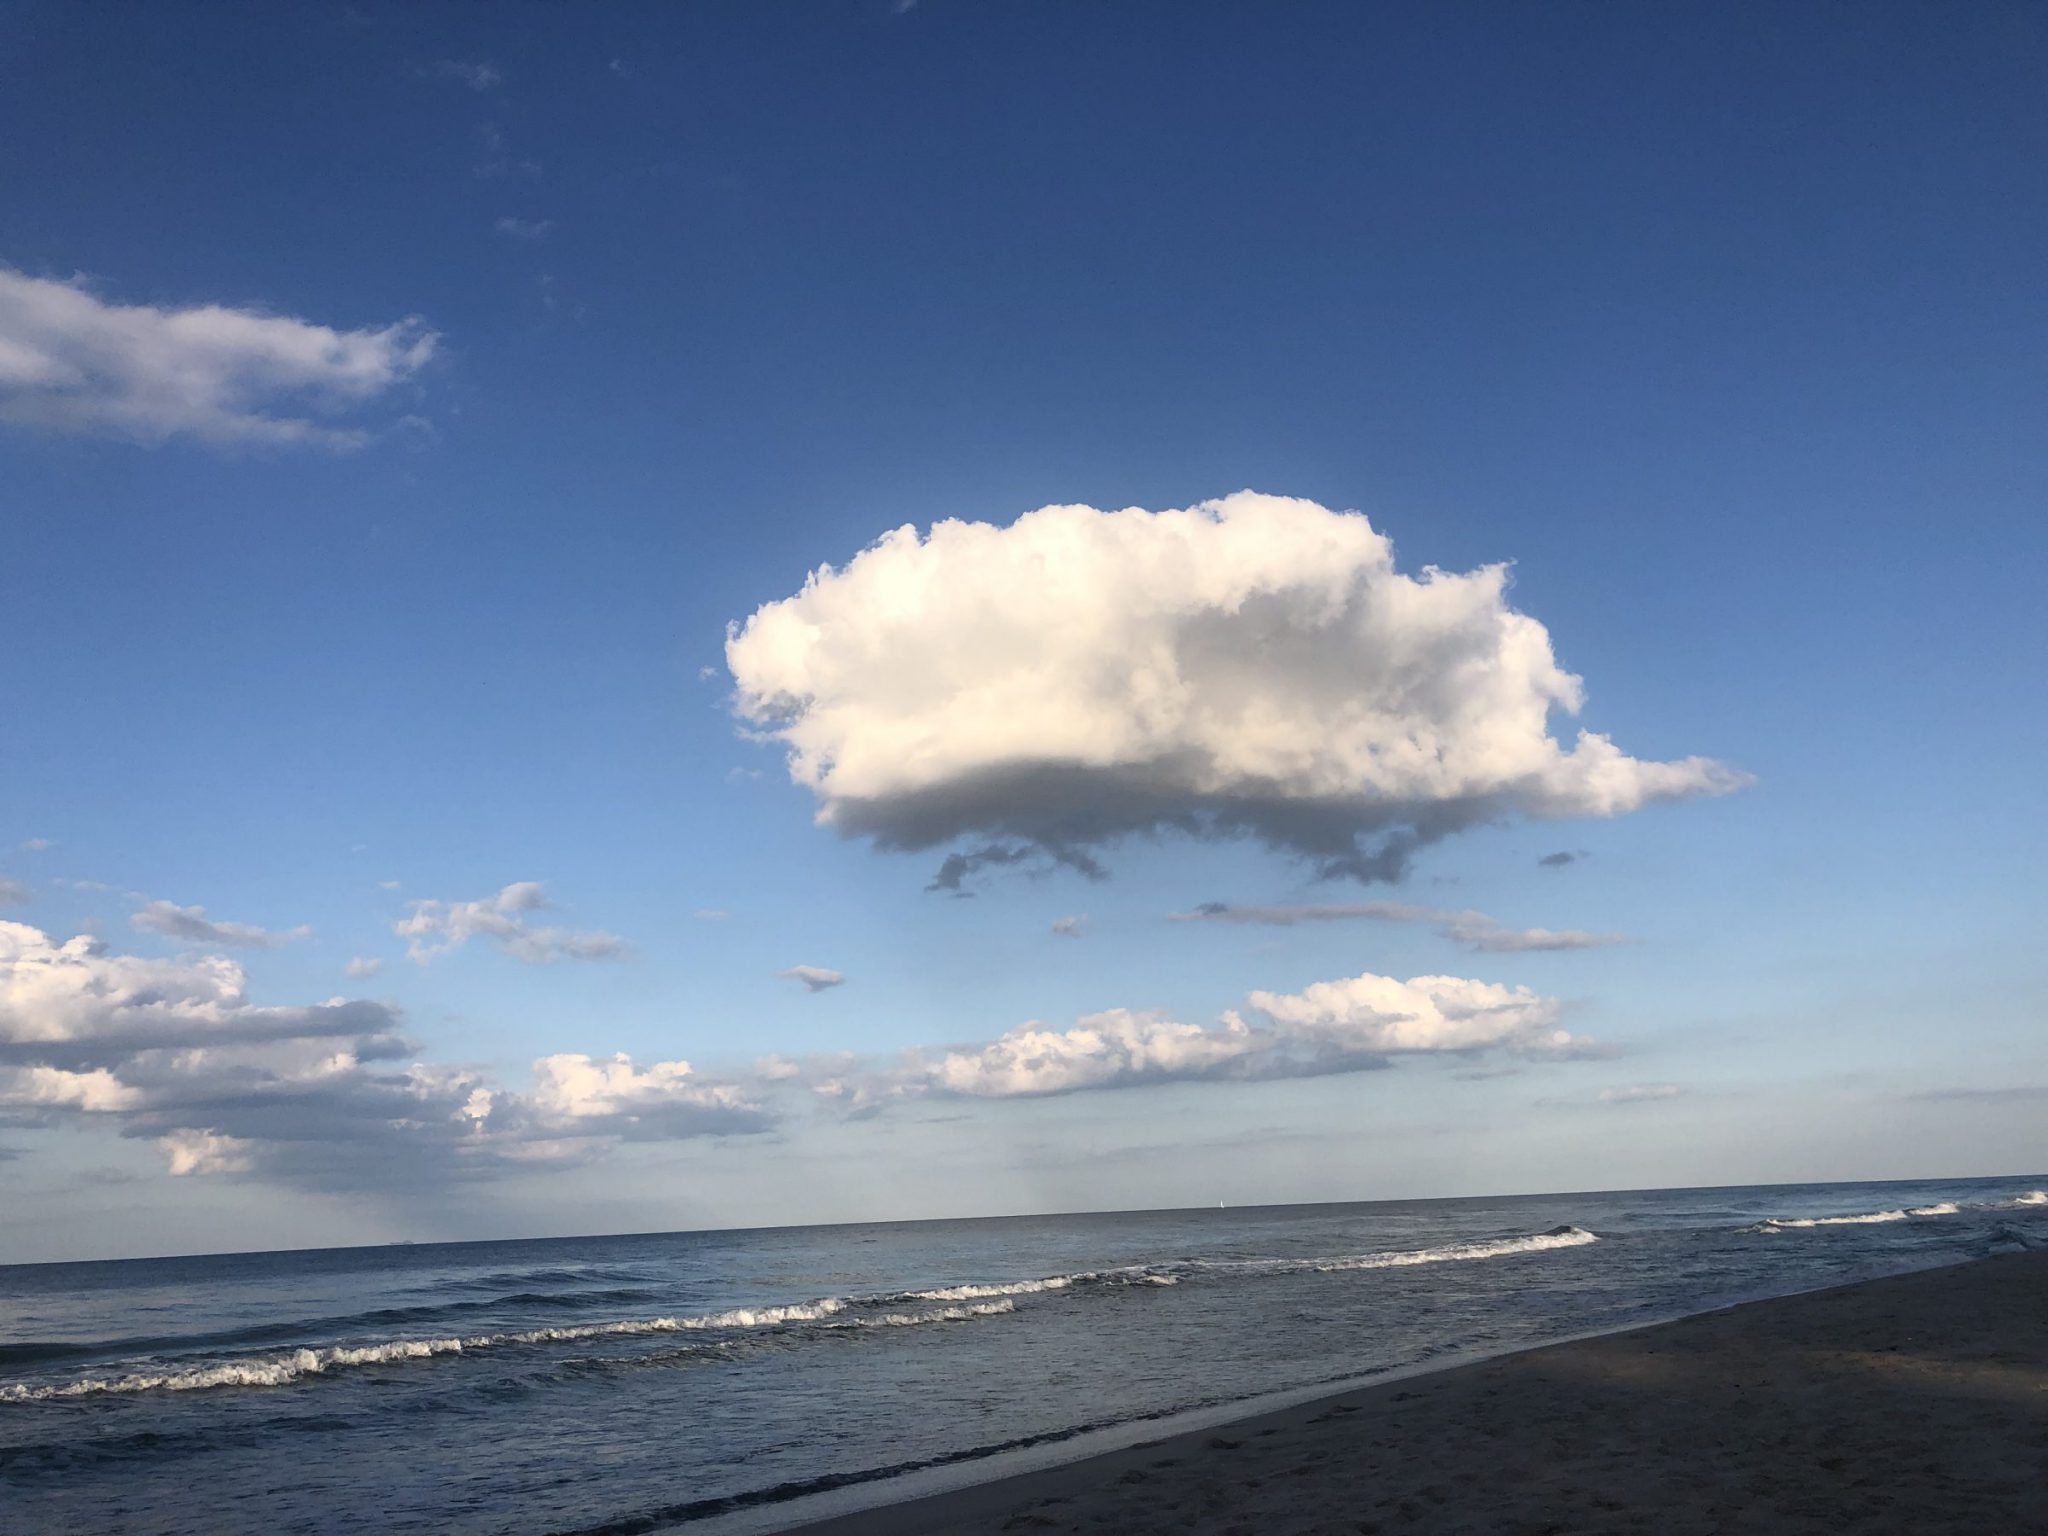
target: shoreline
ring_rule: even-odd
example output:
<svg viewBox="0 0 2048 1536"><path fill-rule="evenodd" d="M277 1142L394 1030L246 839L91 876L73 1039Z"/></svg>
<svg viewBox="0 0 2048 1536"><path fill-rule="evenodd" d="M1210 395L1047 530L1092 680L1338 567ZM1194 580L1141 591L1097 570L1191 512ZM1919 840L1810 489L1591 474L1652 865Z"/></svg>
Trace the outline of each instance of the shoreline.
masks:
<svg viewBox="0 0 2048 1536"><path fill-rule="evenodd" d="M1696 1505L1713 1510L1698 1529L1839 1531L1841 1512L1777 1511L1778 1497L1753 1488L1772 1479L1772 1453L1813 1440L1852 1443L1871 1427L1858 1404L1858 1372L1827 1365L1811 1380L1794 1368L1805 1356L1854 1357L1855 1334L1911 1337L1922 1376L1996 1380L2018 1413L1952 1430L1948 1461L1988 1468L1978 1482L2011 1506L1954 1516L1938 1506L1876 1517L1885 1530L2048 1528L2048 1490L2008 1488L1998 1458L2017 1476L2048 1458L2048 1252L1948 1262L1570 1336L1526 1348L1404 1367L1089 1432L1050 1445L979 1458L675 1526L734 1536L950 1536L987 1531L1437 1531L1558 1530L1692 1529L1674 1522ZM1672 1488L1699 1476L1700 1458L1678 1450L1675 1433L1724 1447L1754 1428L1754 1414L1797 1401L1796 1423L1729 1476L1751 1495L1705 1485L1674 1506ZM1586 1434L1561 1436L1528 1471L1547 1483L1548 1502L1503 1491L1503 1466L1529 1454L1530 1435L1493 1433L1487 1410L1504 1401L1510 1424L1577 1425ZM1794 1506L1817 1486L1862 1487L1898 1461L1888 1452L1858 1474L1849 1456L1794 1450L1804 1469L1776 1468ZM1602 1405L1639 1397L1646 1361L1685 1360L1685 1387L1652 1396L1621 1424ZM1416 1423L1434 1416L1478 1444L1470 1467ZM1911 1423L1932 1423L1921 1408L1957 1411L1954 1391L1922 1385L1929 1403L1906 1405ZM1876 1394L1894 1420L1900 1410L1898 1383ZM1359 1465L1365 1448L1390 1465L1368 1476ZM1900 1344L1864 1341L1862 1355L1897 1353ZM1714 1405L1732 1389L1742 1410ZM1638 1443L1665 1419L1663 1437ZM1985 1333L1993 1313L2006 1332Z"/></svg>

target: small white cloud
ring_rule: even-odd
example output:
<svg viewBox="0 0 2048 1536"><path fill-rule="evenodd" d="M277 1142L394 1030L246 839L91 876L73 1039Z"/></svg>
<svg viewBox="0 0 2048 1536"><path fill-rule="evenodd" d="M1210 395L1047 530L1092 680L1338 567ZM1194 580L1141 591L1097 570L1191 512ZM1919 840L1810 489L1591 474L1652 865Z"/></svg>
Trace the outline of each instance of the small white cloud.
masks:
<svg viewBox="0 0 2048 1536"><path fill-rule="evenodd" d="M1056 919L1051 925L1051 931L1054 935L1070 938L1080 938L1085 931L1086 918L1082 915L1068 915Z"/></svg>
<svg viewBox="0 0 2048 1536"><path fill-rule="evenodd" d="M843 973L832 969L807 965L797 965L777 973L781 978L798 981L811 993L817 993L843 984L847 979Z"/></svg>
<svg viewBox="0 0 2048 1536"><path fill-rule="evenodd" d="M232 947L273 948L312 936L312 928L303 925L287 930L275 931L248 924L210 920L203 906L181 906L165 900L152 900L130 918L131 925L137 930L196 944Z"/></svg>
<svg viewBox="0 0 2048 1536"><path fill-rule="evenodd" d="M25 884L5 876L0 876L0 905L15 905L26 904L30 899L30 892Z"/></svg>
<svg viewBox="0 0 2048 1536"><path fill-rule="evenodd" d="M1600 1102L1610 1104L1626 1104L1667 1100L1682 1096L1685 1090L1676 1084L1661 1083L1605 1087L1597 1094Z"/></svg>
<svg viewBox="0 0 2048 1536"><path fill-rule="evenodd" d="M49 838L36 837L25 840L20 846L22 851L34 853L46 851L55 845Z"/></svg>
<svg viewBox="0 0 2048 1536"><path fill-rule="evenodd" d="M730 915L727 911L721 909L699 908L692 914L697 920L711 922L721 922L727 920Z"/></svg>
<svg viewBox="0 0 2048 1536"><path fill-rule="evenodd" d="M398 891L401 887L401 882L397 880L382 880L377 883L381 889L388 891Z"/></svg>
<svg viewBox="0 0 2048 1536"><path fill-rule="evenodd" d="M553 220L547 219L530 220L512 216L502 216L497 218L493 226L496 232L509 238L522 241L537 241L547 236L555 226Z"/></svg>
<svg viewBox="0 0 2048 1536"><path fill-rule="evenodd" d="M346 963L345 974L352 979L368 979L377 976L383 968L383 962L380 958L370 957L353 957Z"/></svg>
<svg viewBox="0 0 2048 1536"><path fill-rule="evenodd" d="M417 375L435 355L438 337L415 318L378 328L344 331L292 317L214 305L180 308L112 303L98 298L83 282L36 278L0 266L0 420L53 432L114 437L152 446L183 435L217 446L308 445L347 450L368 442L368 432L317 421L364 405Z"/></svg>
<svg viewBox="0 0 2048 1536"><path fill-rule="evenodd" d="M207 1130L187 1129L173 1132L159 1139L159 1145L168 1155L171 1176L201 1176L247 1172L253 1167L252 1145L249 1141Z"/></svg>
<svg viewBox="0 0 2048 1536"><path fill-rule="evenodd" d="M111 891L113 887L107 883L88 879L58 879L54 883L82 893L103 893Z"/></svg>
<svg viewBox="0 0 2048 1536"><path fill-rule="evenodd" d="M409 957L421 964L467 943L473 936L489 939L502 951L528 963L549 964L564 961L597 961L621 958L628 948L622 938L605 932L577 932L559 928L534 926L526 915L551 907L540 882L518 882L505 886L493 897L471 901L419 901L412 903L412 915L393 923L393 933L408 940Z"/></svg>

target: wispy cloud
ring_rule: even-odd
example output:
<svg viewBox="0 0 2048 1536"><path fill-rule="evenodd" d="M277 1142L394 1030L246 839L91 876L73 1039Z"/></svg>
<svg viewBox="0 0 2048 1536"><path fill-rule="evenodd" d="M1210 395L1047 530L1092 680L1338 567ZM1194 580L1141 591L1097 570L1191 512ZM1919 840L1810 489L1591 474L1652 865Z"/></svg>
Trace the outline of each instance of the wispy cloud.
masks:
<svg viewBox="0 0 2048 1536"><path fill-rule="evenodd" d="M29 888L20 881L4 876L0 876L0 905L17 905L26 904L30 899Z"/></svg>
<svg viewBox="0 0 2048 1536"><path fill-rule="evenodd" d="M598 931L581 932L531 923L530 914L552 908L540 882L517 882L504 887L493 897L469 901L416 901L409 916L393 923L393 933L407 940L409 957L421 964L466 944L472 938L486 938L503 952L530 964L549 964L564 961L597 961L621 958L628 948L622 937Z"/></svg>
<svg viewBox="0 0 2048 1536"><path fill-rule="evenodd" d="M1586 850L1559 850L1543 856L1536 861L1540 867L1551 868L1563 868L1591 856Z"/></svg>
<svg viewBox="0 0 2048 1536"><path fill-rule="evenodd" d="M1086 917L1079 915L1068 915L1056 919L1051 925L1051 932L1055 935L1070 938L1081 938L1086 930Z"/></svg>
<svg viewBox="0 0 2048 1536"><path fill-rule="evenodd" d="M503 83L504 75L498 66L490 61L442 60L435 66L434 73L443 78L455 80L473 91L480 93L490 91Z"/></svg>
<svg viewBox="0 0 2048 1536"><path fill-rule="evenodd" d="M808 992L817 993L843 984L847 979L843 973L832 969L808 965L797 965L778 972L779 977L799 982Z"/></svg>
<svg viewBox="0 0 2048 1536"><path fill-rule="evenodd" d="M1906 1100L1916 1102L2025 1102L2048 1098L2048 1084L2022 1084L1985 1087L1956 1087L1925 1090L1905 1095Z"/></svg>
<svg viewBox="0 0 2048 1536"><path fill-rule="evenodd" d="M383 962L380 958L358 956L350 959L344 967L345 975L351 979L368 979L377 976L383 968Z"/></svg>
<svg viewBox="0 0 2048 1536"><path fill-rule="evenodd" d="M519 177L534 178L542 175L544 168L539 160L514 156L509 151L503 131L497 123L483 123L477 130L479 157L475 166L475 174L482 178L494 179Z"/></svg>
<svg viewBox="0 0 2048 1536"><path fill-rule="evenodd" d="M1170 914L1170 921L1185 923L1203 922L1286 927L1325 922L1372 921L1428 925L1459 946L1475 952L1496 953L1579 950L1629 942L1624 935L1576 930L1508 927L1482 912L1467 909L1454 911L1400 903L1376 901L1356 903L1236 906L1218 902L1203 903L1192 910Z"/></svg>
<svg viewBox="0 0 2048 1536"><path fill-rule="evenodd" d="M545 238L555 227L553 219L530 220L513 216L501 216L494 222L494 228L497 233L518 241L533 242Z"/></svg>
<svg viewBox="0 0 2048 1536"><path fill-rule="evenodd" d="M1602 1103L1619 1105L1671 1100L1683 1096L1685 1090L1678 1085L1668 1083L1608 1086L1600 1090L1598 1098Z"/></svg>
<svg viewBox="0 0 2048 1536"><path fill-rule="evenodd" d="M151 445L186 436L215 446L308 445L341 450L363 445L370 433L317 420L360 408L416 376L434 356L438 337L415 318L372 329L339 330L297 318L217 305L174 307L109 303L82 282L37 278L0 266L0 420L51 432L114 437Z"/></svg>
<svg viewBox="0 0 2048 1536"><path fill-rule="evenodd" d="M26 852L35 853L46 851L55 845L50 839L39 837L34 837L24 841L20 845L21 850Z"/></svg>
<svg viewBox="0 0 2048 1536"><path fill-rule="evenodd" d="M152 900L130 917L131 926L137 930L194 944L248 948L274 948L312 936L312 928L303 925L287 930L270 930L248 924L211 920L202 906L181 906L166 900Z"/></svg>

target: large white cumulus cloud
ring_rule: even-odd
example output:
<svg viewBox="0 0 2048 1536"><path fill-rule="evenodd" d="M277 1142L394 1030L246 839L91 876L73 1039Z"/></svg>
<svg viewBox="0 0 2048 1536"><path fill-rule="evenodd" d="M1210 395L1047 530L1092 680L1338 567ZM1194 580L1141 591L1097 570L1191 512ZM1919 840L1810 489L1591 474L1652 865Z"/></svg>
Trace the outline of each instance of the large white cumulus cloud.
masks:
<svg viewBox="0 0 2048 1536"><path fill-rule="evenodd" d="M1123 834L1172 828L1200 835L1250 834L1315 861L1325 875L1396 878L1413 848L1471 823L1507 814L1615 817L1656 801L1729 791L1746 778L1705 757L1657 763L1629 757L1604 735L1582 731L1568 748L1549 733L1552 711L1580 709L1582 682L1557 664L1545 626L1507 605L1507 567L1399 573L1390 543L1363 515L1247 491L1180 511L1047 506L1004 527L952 520L888 533L842 568L820 567L797 595L762 606L729 634L726 653L741 718L787 745L791 778L815 794L822 823L887 848L922 850L969 837L984 845L950 859L939 883L953 885L980 864L1011 862L1025 844L1092 872L1095 849Z"/></svg>

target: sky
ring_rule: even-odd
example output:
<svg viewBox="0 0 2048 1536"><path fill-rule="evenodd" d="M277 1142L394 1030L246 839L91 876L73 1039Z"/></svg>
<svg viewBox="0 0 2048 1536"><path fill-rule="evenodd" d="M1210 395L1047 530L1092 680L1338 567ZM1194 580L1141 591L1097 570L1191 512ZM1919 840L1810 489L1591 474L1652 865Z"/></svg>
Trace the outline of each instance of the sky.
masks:
<svg viewBox="0 0 2048 1536"><path fill-rule="evenodd" d="M2048 18L2036 7L889 3L80 7L5 0L0 41L0 1261L1023 1212L2041 1171L2048 1168L2041 713Z"/></svg>

